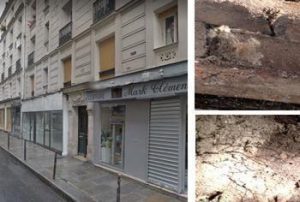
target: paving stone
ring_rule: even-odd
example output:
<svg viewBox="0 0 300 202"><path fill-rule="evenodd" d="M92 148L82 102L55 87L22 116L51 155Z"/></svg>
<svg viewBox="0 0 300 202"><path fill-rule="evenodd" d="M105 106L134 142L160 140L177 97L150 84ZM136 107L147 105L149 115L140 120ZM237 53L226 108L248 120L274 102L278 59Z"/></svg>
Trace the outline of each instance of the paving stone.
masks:
<svg viewBox="0 0 300 202"><path fill-rule="evenodd" d="M83 162L77 159L69 157L64 157L58 158L56 180L52 181L54 155L53 152L49 152L39 146L28 144L28 154L26 163L28 164L37 171L61 189L73 197L75 197L77 201L90 202L94 201L105 202L116 202L117 184L117 176L107 171L95 166L89 162ZM121 178L121 201L139 202L144 201L149 197L156 195L159 202L164 200L163 194L159 193L158 191L154 191L146 186L132 180L128 180L127 178ZM11 151L14 155L17 154L23 158L23 146L19 147L14 147ZM0 134L0 146L5 140L6 136ZM168 202L170 197L166 195L164 201ZM17 140L15 144L19 141L21 146L22 140ZM176 202L175 197L174 200Z"/></svg>

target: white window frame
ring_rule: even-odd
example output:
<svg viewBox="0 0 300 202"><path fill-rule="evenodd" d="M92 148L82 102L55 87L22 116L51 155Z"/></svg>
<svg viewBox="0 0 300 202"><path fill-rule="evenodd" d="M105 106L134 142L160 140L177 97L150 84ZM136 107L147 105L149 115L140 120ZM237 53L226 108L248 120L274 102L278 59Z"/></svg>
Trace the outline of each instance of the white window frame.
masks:
<svg viewBox="0 0 300 202"><path fill-rule="evenodd" d="M177 11L176 11L174 12L173 12L168 15L161 18L160 17L160 21L162 29L163 45L165 46L177 43L178 39L178 22L177 17L178 19ZM167 39L166 38L167 34L166 25L166 20L170 17L174 17L174 34L173 32L174 36L174 41L171 43L167 43Z"/></svg>

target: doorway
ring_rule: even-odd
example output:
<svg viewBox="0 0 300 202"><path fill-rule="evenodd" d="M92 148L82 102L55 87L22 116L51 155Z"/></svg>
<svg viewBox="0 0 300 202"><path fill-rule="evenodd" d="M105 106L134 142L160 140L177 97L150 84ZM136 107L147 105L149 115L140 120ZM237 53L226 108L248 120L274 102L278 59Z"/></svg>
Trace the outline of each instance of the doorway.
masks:
<svg viewBox="0 0 300 202"><path fill-rule="evenodd" d="M78 155L82 155L82 156L86 157L87 153L88 137L87 139L88 125L88 116L86 108L86 106L81 106L79 107L78 108Z"/></svg>

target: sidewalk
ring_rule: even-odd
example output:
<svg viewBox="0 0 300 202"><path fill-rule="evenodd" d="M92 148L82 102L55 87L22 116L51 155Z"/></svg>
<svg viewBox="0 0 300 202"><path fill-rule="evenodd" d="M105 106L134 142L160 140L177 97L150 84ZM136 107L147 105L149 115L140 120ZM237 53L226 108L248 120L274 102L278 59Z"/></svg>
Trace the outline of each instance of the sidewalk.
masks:
<svg viewBox="0 0 300 202"><path fill-rule="evenodd" d="M54 153L39 146L32 143L27 142L27 159L25 163L24 159L24 153L23 140L14 137L10 137L10 145L9 152L21 161L44 179L49 184L63 192L74 200L88 202L92 201L107 202L115 202L117 194L117 176L114 174L95 166L89 162L84 162L71 157L58 157L57 162L56 179L52 180L54 157ZM182 199L181 200L172 195L144 184L122 176L121 181L121 202L173 202L186 201ZM7 151L7 135L0 132L0 146Z"/></svg>

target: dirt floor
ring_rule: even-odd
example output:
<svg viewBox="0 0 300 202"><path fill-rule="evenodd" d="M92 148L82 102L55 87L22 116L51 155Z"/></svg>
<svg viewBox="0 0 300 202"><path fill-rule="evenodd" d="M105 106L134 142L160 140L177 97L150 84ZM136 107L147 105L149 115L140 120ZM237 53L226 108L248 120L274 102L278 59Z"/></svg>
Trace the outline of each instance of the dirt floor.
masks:
<svg viewBox="0 0 300 202"><path fill-rule="evenodd" d="M300 201L300 116L197 116L197 161L196 196L197 202L215 201L226 202L296 202Z"/></svg>

